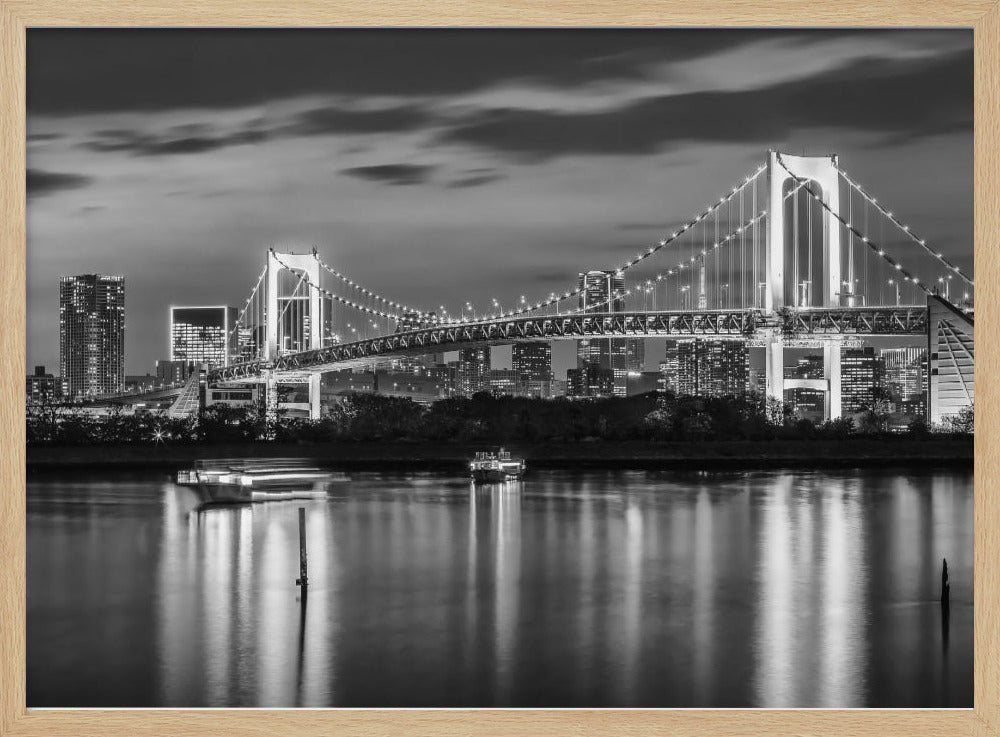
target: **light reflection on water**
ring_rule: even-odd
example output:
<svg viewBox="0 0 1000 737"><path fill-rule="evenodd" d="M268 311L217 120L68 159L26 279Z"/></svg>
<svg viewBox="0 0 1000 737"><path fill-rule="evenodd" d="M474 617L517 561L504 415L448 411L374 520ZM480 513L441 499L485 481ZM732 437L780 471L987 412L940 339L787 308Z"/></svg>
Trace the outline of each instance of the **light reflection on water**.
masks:
<svg viewBox="0 0 1000 737"><path fill-rule="evenodd" d="M336 485L330 499L197 509L192 493L160 479L32 479L28 488L28 706L972 706L972 473L951 471L912 474L875 471L711 473L539 472L516 484L474 488L456 477L356 475L349 484ZM310 586L305 600L299 595L297 510L306 507ZM951 616L944 630L937 600L942 557L948 559L952 585Z"/></svg>

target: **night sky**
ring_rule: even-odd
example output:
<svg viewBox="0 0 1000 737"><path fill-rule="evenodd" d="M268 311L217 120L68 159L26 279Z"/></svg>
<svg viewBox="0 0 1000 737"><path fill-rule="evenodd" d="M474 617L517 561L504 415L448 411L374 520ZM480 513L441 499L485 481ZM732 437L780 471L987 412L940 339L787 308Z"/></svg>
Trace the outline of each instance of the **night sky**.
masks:
<svg viewBox="0 0 1000 737"><path fill-rule="evenodd" d="M304 251L315 245L331 265L381 294L428 309L474 303L529 301L573 288L579 270L613 267L700 211L763 161L768 147L805 154L839 153L841 165L938 249L971 274L973 247L972 31L787 31L39 30L31 29L27 46L28 164L27 361L58 373L58 277L67 273L120 273L126 275L126 372L145 373L166 356L169 304L242 303L263 265L267 246Z"/></svg>

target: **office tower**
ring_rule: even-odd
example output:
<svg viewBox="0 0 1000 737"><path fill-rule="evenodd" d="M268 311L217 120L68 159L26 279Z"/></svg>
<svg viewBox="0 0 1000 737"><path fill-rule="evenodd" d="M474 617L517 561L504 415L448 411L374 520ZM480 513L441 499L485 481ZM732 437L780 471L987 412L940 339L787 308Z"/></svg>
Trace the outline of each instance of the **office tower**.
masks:
<svg viewBox="0 0 1000 737"><path fill-rule="evenodd" d="M626 339L626 368L628 372L643 372L645 368L645 339Z"/></svg>
<svg viewBox="0 0 1000 737"><path fill-rule="evenodd" d="M489 389L492 394L497 397L507 395L513 396L517 394L519 385L518 374L512 369L492 369L489 373Z"/></svg>
<svg viewBox="0 0 1000 737"><path fill-rule="evenodd" d="M749 391L749 352L746 344L741 341L707 340L694 339L677 341L677 392L681 395L704 396L736 396Z"/></svg>
<svg viewBox="0 0 1000 737"><path fill-rule="evenodd" d="M480 346L472 348L467 348L460 351L457 369L457 393L466 396L471 396L476 393L489 390L490 350L488 346Z"/></svg>
<svg viewBox="0 0 1000 737"><path fill-rule="evenodd" d="M582 369L585 364L593 364L602 369L610 370L613 375L612 393L616 396L625 396L628 367L628 341L624 338L591 338L578 341L577 367ZM625 287L624 276L614 271L592 271L579 274L579 287L583 290L580 295L580 309L586 313L623 312L625 307L624 295Z"/></svg>
<svg viewBox="0 0 1000 737"><path fill-rule="evenodd" d="M125 314L124 275L88 275L60 276L60 371L70 398L120 393L124 386L124 350Z"/></svg>
<svg viewBox="0 0 1000 737"><path fill-rule="evenodd" d="M824 367L824 359L823 355L808 355L802 358L799 358L794 366L784 366L784 377L787 379L795 379L820 380L825 378Z"/></svg>
<svg viewBox="0 0 1000 737"><path fill-rule="evenodd" d="M593 398L611 396L613 392L614 374L610 369L603 368L594 363L586 363L577 368L567 370L566 395L570 397L582 398L586 397Z"/></svg>
<svg viewBox="0 0 1000 737"><path fill-rule="evenodd" d="M238 333L234 330L237 319L237 309L226 306L171 306L170 311L170 360L215 366L226 366L238 353Z"/></svg>
<svg viewBox="0 0 1000 737"><path fill-rule="evenodd" d="M921 417L926 413L927 375L927 350L921 347L903 347L901 348L888 348L880 350L880 357L884 373L883 382L889 398L893 403L897 411L909 417Z"/></svg>
<svg viewBox="0 0 1000 737"><path fill-rule="evenodd" d="M552 380L551 357L551 346L548 342L538 341L515 343L512 347L511 368L517 375L519 382L523 385L536 382L547 382Z"/></svg>
<svg viewBox="0 0 1000 737"><path fill-rule="evenodd" d="M678 382L679 376L678 343L675 339L666 341L665 356L664 360L659 363L660 379L658 386L660 390L666 392L679 393L679 386Z"/></svg>
<svg viewBox="0 0 1000 737"><path fill-rule="evenodd" d="M876 387L880 385L880 363L873 347L847 348L842 351L841 364L841 381L842 413L847 414L870 410L874 404Z"/></svg>

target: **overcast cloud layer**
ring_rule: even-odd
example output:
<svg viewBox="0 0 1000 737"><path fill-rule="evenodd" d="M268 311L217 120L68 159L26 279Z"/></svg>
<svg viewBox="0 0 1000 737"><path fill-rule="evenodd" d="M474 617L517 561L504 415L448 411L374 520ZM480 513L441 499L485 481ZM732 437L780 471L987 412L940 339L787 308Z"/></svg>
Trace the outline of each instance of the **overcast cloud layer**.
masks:
<svg viewBox="0 0 1000 737"><path fill-rule="evenodd" d="M842 165L946 255L972 271L972 34L967 31L257 31L28 30L28 364L58 365L58 276L102 271L127 275L127 373L144 373L167 354L167 307L171 304L242 303L262 264L266 247L319 248L329 264L378 291L426 308L565 291L579 270L611 266L715 199L762 160L768 148L811 154L837 152Z"/></svg>

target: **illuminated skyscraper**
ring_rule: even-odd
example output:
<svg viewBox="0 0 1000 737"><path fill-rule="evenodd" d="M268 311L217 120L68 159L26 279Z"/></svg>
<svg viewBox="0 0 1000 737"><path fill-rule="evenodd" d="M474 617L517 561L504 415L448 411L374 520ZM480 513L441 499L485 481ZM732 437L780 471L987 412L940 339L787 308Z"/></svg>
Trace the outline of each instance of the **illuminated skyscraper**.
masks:
<svg viewBox="0 0 1000 737"><path fill-rule="evenodd" d="M862 348L847 348L842 351L841 372L842 412L846 414L861 412L873 408L876 388L880 383L880 363L873 347Z"/></svg>
<svg viewBox="0 0 1000 737"><path fill-rule="evenodd" d="M457 369L457 393L466 396L471 396L477 392L490 391L490 350L488 346L480 346L472 348L467 348L460 351Z"/></svg>
<svg viewBox="0 0 1000 737"><path fill-rule="evenodd" d="M523 385L533 382L547 382L552 380L551 355L551 346L548 342L538 341L515 343L512 347L512 369L516 372L519 382Z"/></svg>
<svg viewBox="0 0 1000 737"><path fill-rule="evenodd" d="M226 366L238 353L237 347L239 340L238 332L233 329L237 320L237 309L226 306L185 306L170 308L170 360L199 364L208 364L214 366Z"/></svg>
<svg viewBox="0 0 1000 737"><path fill-rule="evenodd" d="M124 349L125 315L124 276L90 274L60 277L60 371L70 398L107 394L121 392L124 387Z"/></svg>
<svg viewBox="0 0 1000 737"><path fill-rule="evenodd" d="M582 368L587 364L592 364L602 369L610 370L613 376L612 393L616 396L626 396L627 390L628 354L627 338L591 338L578 341L577 367ZM580 307L583 312L593 313L622 312L625 308L624 294L625 288L624 276L614 271L592 271L579 274L579 287L583 290L580 295Z"/></svg>
<svg viewBox="0 0 1000 737"><path fill-rule="evenodd" d="M746 344L741 341L711 340L677 340L677 392L681 395L704 396L736 396L749 391L749 353Z"/></svg>

